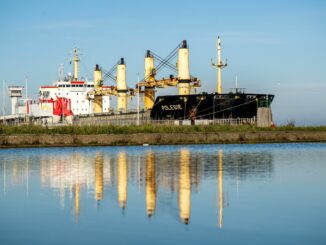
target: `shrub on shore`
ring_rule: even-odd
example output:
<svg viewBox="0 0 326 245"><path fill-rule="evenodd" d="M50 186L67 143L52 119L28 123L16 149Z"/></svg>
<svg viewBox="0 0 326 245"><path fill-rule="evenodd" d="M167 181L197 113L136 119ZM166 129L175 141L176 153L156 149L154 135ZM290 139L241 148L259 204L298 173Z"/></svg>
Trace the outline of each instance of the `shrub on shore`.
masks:
<svg viewBox="0 0 326 245"><path fill-rule="evenodd" d="M310 127L305 127L283 126L272 128L259 128L255 126L247 125L239 125L235 126L227 125L204 125L186 126L164 125L147 124L138 126L134 125L123 126L113 125L102 125L80 126L66 126L46 127L35 125L24 125L20 126L12 125L0 125L0 134L4 135L27 134L57 134L80 135L103 134L119 134L142 133L194 133L198 132L205 133L230 132L248 132L271 131L326 131L326 126Z"/></svg>

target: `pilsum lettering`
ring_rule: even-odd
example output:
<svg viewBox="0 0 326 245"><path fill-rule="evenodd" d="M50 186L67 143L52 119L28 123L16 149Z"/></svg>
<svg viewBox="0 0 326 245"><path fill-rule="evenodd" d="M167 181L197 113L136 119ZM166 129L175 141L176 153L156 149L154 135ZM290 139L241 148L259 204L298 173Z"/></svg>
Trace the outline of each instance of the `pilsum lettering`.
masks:
<svg viewBox="0 0 326 245"><path fill-rule="evenodd" d="M181 110L183 109L181 105L179 104L176 105L162 105L161 107L163 111L180 110Z"/></svg>

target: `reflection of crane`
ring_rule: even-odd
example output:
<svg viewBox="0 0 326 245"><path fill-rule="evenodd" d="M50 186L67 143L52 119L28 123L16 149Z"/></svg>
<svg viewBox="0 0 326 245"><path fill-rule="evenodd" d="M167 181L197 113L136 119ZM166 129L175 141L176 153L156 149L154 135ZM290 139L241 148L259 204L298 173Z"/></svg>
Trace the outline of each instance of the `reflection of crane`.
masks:
<svg viewBox="0 0 326 245"><path fill-rule="evenodd" d="M103 196L103 165L104 159L102 154L101 153L97 153L95 159L95 199L98 203L102 200Z"/></svg>
<svg viewBox="0 0 326 245"><path fill-rule="evenodd" d="M119 151L117 161L118 159L118 184L117 182L118 198L119 205L123 210L126 208L127 196L128 173L127 162L127 154L124 152L120 152Z"/></svg>
<svg viewBox="0 0 326 245"><path fill-rule="evenodd" d="M150 217L154 214L156 206L156 178L155 161L155 157L154 152L149 152L147 153L146 164L146 203L147 213L148 217Z"/></svg>
<svg viewBox="0 0 326 245"><path fill-rule="evenodd" d="M179 200L180 218L184 224L189 224L190 217L191 201L191 191L190 170L190 151L187 149L182 149L180 152L180 166L179 187Z"/></svg>
<svg viewBox="0 0 326 245"><path fill-rule="evenodd" d="M78 218L80 210L80 198L79 196L80 192L80 188L78 183L74 185L74 191L75 205L75 209L76 221L78 224Z"/></svg>
<svg viewBox="0 0 326 245"><path fill-rule="evenodd" d="M3 192L5 196L6 194L6 158L4 161L3 168L4 166L3 173Z"/></svg>
<svg viewBox="0 0 326 245"><path fill-rule="evenodd" d="M218 219L219 227L222 228L223 222L223 153L221 148L218 153Z"/></svg>
<svg viewBox="0 0 326 245"><path fill-rule="evenodd" d="M174 49L170 52L168 56L164 59L149 50L147 50L145 58L145 78L141 82L137 83L135 92L140 91L138 92L144 93L144 99L145 109L150 109L153 107L155 98L155 88L165 88L171 86L178 86L180 96L181 95L186 95L190 94L192 88L200 87L200 80L197 80L197 78L191 76L189 70L189 52L186 40L185 40ZM160 81L155 79L156 74L164 67L170 68L173 72L177 72L177 78L172 75L168 78L162 78ZM175 66L170 63L178 54L177 66ZM155 58L159 63L155 69L154 60Z"/></svg>

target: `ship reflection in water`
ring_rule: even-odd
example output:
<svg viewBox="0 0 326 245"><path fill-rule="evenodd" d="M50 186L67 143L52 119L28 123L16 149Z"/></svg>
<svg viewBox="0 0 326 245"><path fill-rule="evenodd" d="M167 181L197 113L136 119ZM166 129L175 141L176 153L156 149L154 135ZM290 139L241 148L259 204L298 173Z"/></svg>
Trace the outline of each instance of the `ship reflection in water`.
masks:
<svg viewBox="0 0 326 245"><path fill-rule="evenodd" d="M326 144L253 144L251 145L219 145L100 147L25 149L12 149L0 150L0 244L131 244L217 244L326 244L326 215L325 211L326 195L326 164Z"/></svg>
<svg viewBox="0 0 326 245"><path fill-rule="evenodd" d="M265 152L223 152L222 148L216 146L211 154L185 147L181 147L168 153L161 151L156 151L150 148L144 148L139 152L128 152L126 148L122 148L117 151L108 152L99 150L95 150L90 152L76 151L48 154L30 155L11 161L3 161L3 173L4 193L16 186L25 186L28 192L29 178L39 173L41 189L51 189L57 196L61 209L65 209L68 202L71 206L77 223L79 215L86 211L84 203L93 195L94 203L98 209L111 207L103 207L102 202L107 198L116 202L124 215L128 215L127 209L134 204L128 200L128 190L137 188L139 192L143 192L145 197L146 215L150 218L162 209L162 213L169 213L176 216L175 210L178 210L179 221L186 225L190 224L192 212L192 193L200 194L201 185L205 180L214 182L218 185L209 189L211 196L215 203L216 222L221 229L223 225L223 208L229 205L229 201L225 199L225 194L230 187L230 183L236 182L236 189L239 189L239 181L246 178L263 179L269 178L273 172L272 154ZM228 188L223 190L223 175L228 178Z"/></svg>

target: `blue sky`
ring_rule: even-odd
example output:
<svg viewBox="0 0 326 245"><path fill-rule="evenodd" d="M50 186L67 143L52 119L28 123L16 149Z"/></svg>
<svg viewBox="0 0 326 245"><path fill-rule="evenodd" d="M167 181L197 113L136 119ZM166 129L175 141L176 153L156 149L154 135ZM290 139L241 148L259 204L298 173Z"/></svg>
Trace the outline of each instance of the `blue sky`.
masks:
<svg viewBox="0 0 326 245"><path fill-rule="evenodd" d="M207 0L197 1L82 1L9 1L0 1L0 80L5 80L6 85L24 84L25 76L29 81L29 96L37 96L38 86L51 83L58 77L58 66L63 62L66 73L72 69L69 63L69 53L76 46L82 51L81 74L91 78L93 67L97 63L108 69L121 57L125 57L127 65L127 78L129 86L134 87L138 72L143 73L143 59L146 49L151 49L161 56L166 56L182 39L187 39L190 47L190 72L201 79L203 84L201 91L213 92L216 84L216 71L210 66L211 58L216 58L215 47L216 38L219 34L222 39L222 57L228 59L229 66L223 72L223 88L225 92L235 86L235 76L238 76L239 87L246 87L247 92L272 93L276 95L273 107L275 122L282 124L294 119L297 124L306 125L326 124L326 44L326 1L260 1L256 0L240 1L211 1ZM177 89L159 90L158 94L174 93Z"/></svg>

